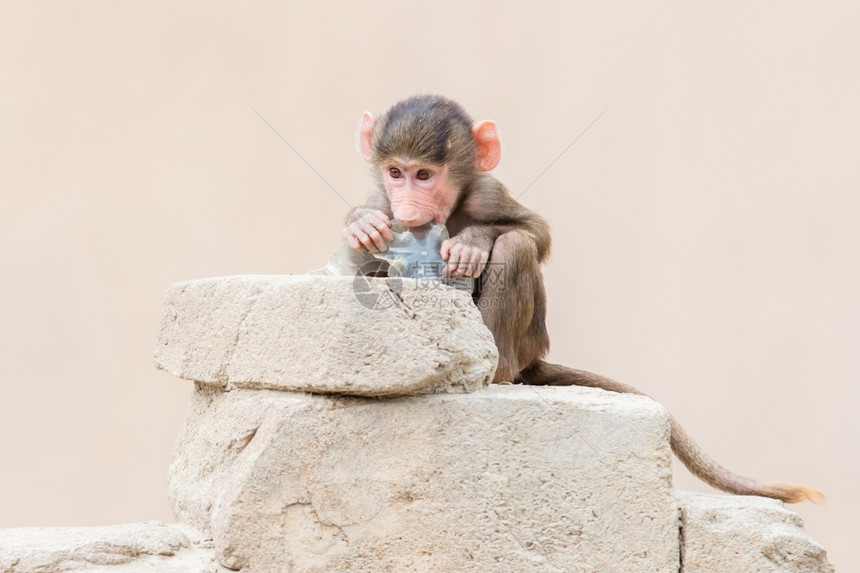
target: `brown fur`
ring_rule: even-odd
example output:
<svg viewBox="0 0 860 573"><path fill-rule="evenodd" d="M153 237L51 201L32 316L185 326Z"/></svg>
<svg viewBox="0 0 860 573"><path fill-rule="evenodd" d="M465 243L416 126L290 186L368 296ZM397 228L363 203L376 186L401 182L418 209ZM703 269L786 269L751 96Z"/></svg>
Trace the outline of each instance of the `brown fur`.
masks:
<svg viewBox="0 0 860 573"><path fill-rule="evenodd" d="M383 115L373 128L373 162L377 170L381 162L392 157L404 157L436 164L443 156L461 186L458 201L446 222L451 237L490 250L490 263L478 281L476 301L485 323L494 336L500 357L494 382L509 381L537 385L581 385L622 393L643 394L635 388L592 373L548 363L542 360L550 347L545 323L546 298L540 265L548 256L551 242L548 224L543 218L519 204L498 180L475 170L476 146L468 126L471 120L457 103L437 96L420 96L398 103ZM791 503L807 500L822 502L823 494L805 486L781 482L761 483L733 474L707 456L686 433L675 419L671 417L671 448L693 474L714 487L730 493L771 497ZM393 213L381 180L365 207L353 210L346 220L349 224L368 209L379 209L391 218Z"/></svg>
<svg viewBox="0 0 860 573"><path fill-rule="evenodd" d="M825 498L821 493L811 488L798 484L783 482L774 482L760 483L748 478L736 475L713 460L693 441L674 417L670 415L671 433L671 446L673 451L689 470L693 474L715 488L738 495L755 495L779 499L787 503L796 503L807 500L822 504ZM590 372L569 368L561 365L551 364L540 360L518 374L515 381L520 383L538 385L577 385L598 388L614 392L646 395L633 387Z"/></svg>
<svg viewBox="0 0 860 573"><path fill-rule="evenodd" d="M462 107L454 101L436 96L418 96L397 103L379 118L373 136L373 164L378 165L396 157L409 160L418 160L429 164L448 165L452 178L466 185L473 179L476 150L471 131L473 121Z"/></svg>

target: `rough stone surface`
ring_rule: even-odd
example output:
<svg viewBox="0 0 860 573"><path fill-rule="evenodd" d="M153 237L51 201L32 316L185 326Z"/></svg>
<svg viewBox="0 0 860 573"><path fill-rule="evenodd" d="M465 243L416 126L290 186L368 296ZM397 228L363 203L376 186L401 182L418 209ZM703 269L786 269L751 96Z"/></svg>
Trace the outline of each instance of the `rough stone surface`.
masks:
<svg viewBox="0 0 860 573"><path fill-rule="evenodd" d="M805 534L800 518L773 499L672 492L668 413L648 398L577 387L486 386L493 377L498 353L469 296L452 289L418 290L423 284L408 279L366 281L362 290L348 277L239 276L180 283L168 289L155 357L157 365L180 377L195 380L195 389L169 472L169 499L180 525L155 522L104 527L0 529L0 573L97 572L106 573L351 572L534 572L833 573L823 548Z"/></svg>
<svg viewBox="0 0 860 573"><path fill-rule="evenodd" d="M225 570L213 560L213 549L200 546L200 539L189 529L156 522L97 527L17 528L0 530L0 573L53 573L69 571L100 571L122 573L145 571L167 573L213 573Z"/></svg>
<svg viewBox="0 0 860 573"><path fill-rule="evenodd" d="M225 392L216 388L198 383L195 387L184 423L178 438L168 477L168 498L177 521L188 524L205 533L209 532L214 501L220 490L228 480L235 461L254 436L269 408L292 402L293 394L276 391L239 391Z"/></svg>
<svg viewBox="0 0 860 573"><path fill-rule="evenodd" d="M750 573L830 573L836 570L828 562L825 550L804 532L801 517L784 508L782 502L768 498L716 495L678 492L682 523L682 573L745 572Z"/></svg>
<svg viewBox="0 0 860 573"><path fill-rule="evenodd" d="M586 388L545 388L510 386L494 386L468 395L444 394L383 400L241 390L223 392L198 386L178 443L171 478L171 497L182 508L178 518L200 524L209 519L220 564L245 571L497 571L540 572L678 571L677 504L671 486L667 412L648 398L616 395Z"/></svg>
<svg viewBox="0 0 860 573"><path fill-rule="evenodd" d="M450 288L411 279L360 279L358 284L353 277L294 276L236 276L184 282L171 286L166 293L154 359L157 366L178 377L220 386L373 396L381 396L472 391L488 385L495 372L498 354L492 339L469 295Z"/></svg>

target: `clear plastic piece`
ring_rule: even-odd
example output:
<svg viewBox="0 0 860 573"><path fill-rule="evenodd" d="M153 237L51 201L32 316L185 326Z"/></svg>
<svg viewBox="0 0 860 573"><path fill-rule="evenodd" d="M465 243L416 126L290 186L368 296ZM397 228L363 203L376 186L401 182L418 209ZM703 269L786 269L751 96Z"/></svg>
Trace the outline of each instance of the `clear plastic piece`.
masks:
<svg viewBox="0 0 860 573"><path fill-rule="evenodd" d="M391 228L393 239L385 252L372 254L365 251L357 251L344 242L337 247L326 266L308 274L341 275L355 275L399 277L438 281L463 291L471 293L474 287L474 278L463 277L453 280L443 275L445 263L441 255L441 244L450 237L446 227L441 224L429 224L419 227L407 227L398 221L394 221Z"/></svg>

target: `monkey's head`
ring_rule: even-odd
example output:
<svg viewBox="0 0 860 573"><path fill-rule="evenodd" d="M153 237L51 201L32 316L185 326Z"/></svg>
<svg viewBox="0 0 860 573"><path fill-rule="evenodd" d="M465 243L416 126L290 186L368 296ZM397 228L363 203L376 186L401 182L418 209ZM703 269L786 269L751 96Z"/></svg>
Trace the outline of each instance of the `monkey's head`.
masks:
<svg viewBox="0 0 860 573"><path fill-rule="evenodd" d="M359 141L362 156L373 164L375 175L388 194L395 218L410 227L420 226L432 221L444 224L465 188L482 172L491 170L497 165L500 157L500 144L495 124L491 120L474 123L462 107L454 101L438 96L416 96L397 103L377 119L372 113L365 112L360 126Z"/></svg>

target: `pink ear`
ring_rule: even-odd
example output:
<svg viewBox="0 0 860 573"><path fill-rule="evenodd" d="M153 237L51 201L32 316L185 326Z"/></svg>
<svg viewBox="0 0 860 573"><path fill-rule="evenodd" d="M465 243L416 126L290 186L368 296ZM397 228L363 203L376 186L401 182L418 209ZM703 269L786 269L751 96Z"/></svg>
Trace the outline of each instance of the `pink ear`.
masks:
<svg viewBox="0 0 860 573"><path fill-rule="evenodd" d="M359 135L360 152L363 158L368 161L372 161L372 134L376 121L376 117L369 112L365 111L360 124Z"/></svg>
<svg viewBox="0 0 860 573"><path fill-rule="evenodd" d="M495 168L499 164L501 150L499 137L496 125L493 121L486 120L477 123L473 125L472 130L473 136L477 146L477 154L475 166L478 171L489 171Z"/></svg>

